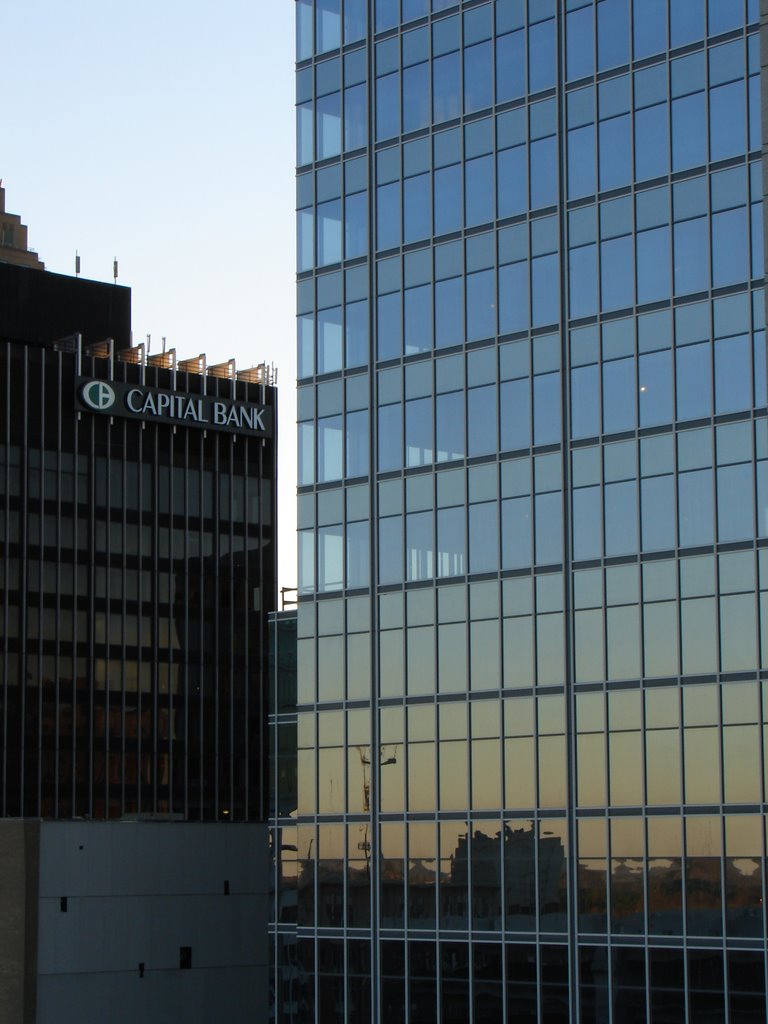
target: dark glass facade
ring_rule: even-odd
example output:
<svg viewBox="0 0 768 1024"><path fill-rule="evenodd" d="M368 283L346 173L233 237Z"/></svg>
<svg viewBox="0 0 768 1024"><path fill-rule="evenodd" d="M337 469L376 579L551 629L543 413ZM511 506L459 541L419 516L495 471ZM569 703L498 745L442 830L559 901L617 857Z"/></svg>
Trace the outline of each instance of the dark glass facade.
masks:
<svg viewBox="0 0 768 1024"><path fill-rule="evenodd" d="M438 1022L754 1022L766 1020L765 871L768 699L768 437L765 329L760 14L756 0L297 0L299 458L299 576L297 714L298 809L278 821L293 837L276 846L277 909L286 877L296 892L296 921L277 914L274 924L279 1013L283 1021Z"/></svg>
<svg viewBox="0 0 768 1024"><path fill-rule="evenodd" d="M305 981L301 977L302 966L298 962L299 948L296 934L298 890L296 814L298 803L297 726L296 688L297 678L296 610L277 612L270 619L270 677L269 732L270 737L269 824L271 867L270 947L272 978L270 993L270 1019L296 1019L298 1000L304 1000ZM279 975L274 972L276 958L282 965ZM280 935L276 936L275 924L279 924ZM309 1011L305 1004L302 1013L306 1016Z"/></svg>
<svg viewBox="0 0 768 1024"><path fill-rule="evenodd" d="M266 740L267 616L275 600L274 441L77 411L76 376L156 386L190 398L204 393L276 406L273 387L122 360L22 343L12 339L0 341L0 814L7 816L106 819L141 815L188 820L257 821L266 818Z"/></svg>

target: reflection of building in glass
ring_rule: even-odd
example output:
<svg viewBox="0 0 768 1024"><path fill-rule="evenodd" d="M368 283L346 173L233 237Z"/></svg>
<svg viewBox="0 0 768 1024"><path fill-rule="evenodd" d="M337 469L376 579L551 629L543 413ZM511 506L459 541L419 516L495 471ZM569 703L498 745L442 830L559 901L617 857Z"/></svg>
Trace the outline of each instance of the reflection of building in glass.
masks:
<svg viewBox="0 0 768 1024"><path fill-rule="evenodd" d="M274 412L277 396L266 368L236 374L233 365L206 368L204 356L177 364L174 351L150 355L142 346L130 347L130 291L4 263L0 255L0 808L4 868L22 874L24 884L6 888L5 920L19 912L28 929L39 927L39 941L22 950L1 928L0 942L23 960L18 975L3 974L2 994L31 1020L67 1020L76 995L78 1019L91 1020L111 984L131 1019L152 1020L165 996L147 997L152 985L174 985L161 971L191 970L189 1007L179 1004L179 1018L198 1020L212 991L228 984L226 1019L242 1019L244 991L265 979L266 917L254 922L260 939L251 947L237 937L238 915L265 898L257 864L266 857L266 740L267 616L275 601L275 448L272 430L222 429L223 416L246 407ZM124 915L136 915L136 941L124 942ZM228 840L218 828L195 829L190 823L232 823ZM138 964L153 984L132 988ZM160 944L153 937L159 914L166 924ZM172 423L160 415L164 408L182 413ZM102 950L95 954L94 934L105 936ZM178 860L178 873L167 875L167 865ZM136 402L153 399L139 415ZM206 430L190 422L206 416Z"/></svg>
<svg viewBox="0 0 768 1024"><path fill-rule="evenodd" d="M768 437L765 330L760 11L756 0L297 0L299 551L296 858L301 885L296 939L309 980L293 1020L401 1022L577 1022L765 1020L765 732L768 721ZM359 747L369 751L369 784L361 787ZM286 969L278 942L277 977Z"/></svg>

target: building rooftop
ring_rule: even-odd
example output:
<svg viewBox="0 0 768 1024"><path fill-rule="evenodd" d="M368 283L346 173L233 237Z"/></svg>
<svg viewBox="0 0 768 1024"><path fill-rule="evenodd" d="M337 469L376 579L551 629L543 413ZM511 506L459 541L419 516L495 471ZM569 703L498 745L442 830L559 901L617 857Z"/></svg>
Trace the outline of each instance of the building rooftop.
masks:
<svg viewBox="0 0 768 1024"><path fill-rule="evenodd" d="M115 350L129 348L131 344L131 290L123 286L52 273L41 266L37 268L7 261L4 254L9 250L0 249L0 338L37 346L45 346L69 335L81 334L85 346L109 337L114 339Z"/></svg>
<svg viewBox="0 0 768 1024"><path fill-rule="evenodd" d="M277 385L277 369L273 364L263 363L238 371L234 357L222 363L208 363L205 353L185 359L177 359L176 348L164 349L159 353L150 354L148 345L141 343L119 350L115 350L113 341L107 339L84 347L83 354L99 358L108 358L115 357L118 361L136 364L144 367L151 366L224 379L244 381L273 387ZM76 349L76 339L71 338L56 347Z"/></svg>
<svg viewBox="0 0 768 1024"><path fill-rule="evenodd" d="M17 215L6 212L5 190L2 186L2 179L0 179L0 261L34 269L44 270L44 264L35 252L28 247L28 227L21 222L21 218Z"/></svg>

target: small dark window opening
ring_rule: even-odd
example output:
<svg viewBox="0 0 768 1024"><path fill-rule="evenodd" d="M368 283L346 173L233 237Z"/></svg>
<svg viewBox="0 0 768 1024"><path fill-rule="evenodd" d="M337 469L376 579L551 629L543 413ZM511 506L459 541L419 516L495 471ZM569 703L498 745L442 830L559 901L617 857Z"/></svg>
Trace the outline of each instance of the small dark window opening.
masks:
<svg viewBox="0 0 768 1024"><path fill-rule="evenodd" d="M230 895L230 885L229 880L225 880L224 883L224 895Z"/></svg>
<svg viewBox="0 0 768 1024"><path fill-rule="evenodd" d="M140 962L138 966L139 975L140 979L144 977L145 968L145 964L144 962Z"/></svg>
<svg viewBox="0 0 768 1024"><path fill-rule="evenodd" d="M68 897L60 897L60 910L63 914L68 912Z"/></svg>
<svg viewBox="0 0 768 1024"><path fill-rule="evenodd" d="M188 946L181 946L179 952L179 969L191 969L192 965L192 949Z"/></svg>

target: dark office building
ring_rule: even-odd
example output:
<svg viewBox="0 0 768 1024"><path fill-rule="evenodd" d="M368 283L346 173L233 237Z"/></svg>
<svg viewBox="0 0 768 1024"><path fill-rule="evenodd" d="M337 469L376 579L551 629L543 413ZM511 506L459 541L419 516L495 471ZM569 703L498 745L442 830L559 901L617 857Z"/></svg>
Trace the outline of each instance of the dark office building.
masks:
<svg viewBox="0 0 768 1024"><path fill-rule="evenodd" d="M297 0L299 415L299 575L297 713L297 815L280 823L296 837L278 847L275 947L281 1021L506 1024L753 1024L766 1021L766 731L768 720L768 435L765 337L761 11L751 0ZM296 923L281 917L280 886L296 889Z"/></svg>
<svg viewBox="0 0 768 1024"><path fill-rule="evenodd" d="M276 392L267 366L237 373L233 362L208 367L204 356L178 362L173 351L150 356L142 346L130 347L130 291L0 263L0 683L0 838L6 860L25 872L27 938L38 927L38 939L25 958L27 997L24 1020L64 1020L71 999L80 1019L94 1020L110 987L121 994L110 1020L152 1020L175 986L185 989L178 1019L210 1021L212 991L226 987L222 1020L251 1019L254 986L263 988L265 924L259 904L266 851L267 719L268 625L275 600ZM253 912L256 941L247 942L238 921ZM164 917L168 948L157 942L157 918ZM47 899L68 916L50 922ZM179 969L193 969L195 981L174 980ZM94 935L113 936L95 956ZM39 1016L28 1016L34 995ZM123 905L128 894L144 904Z"/></svg>

